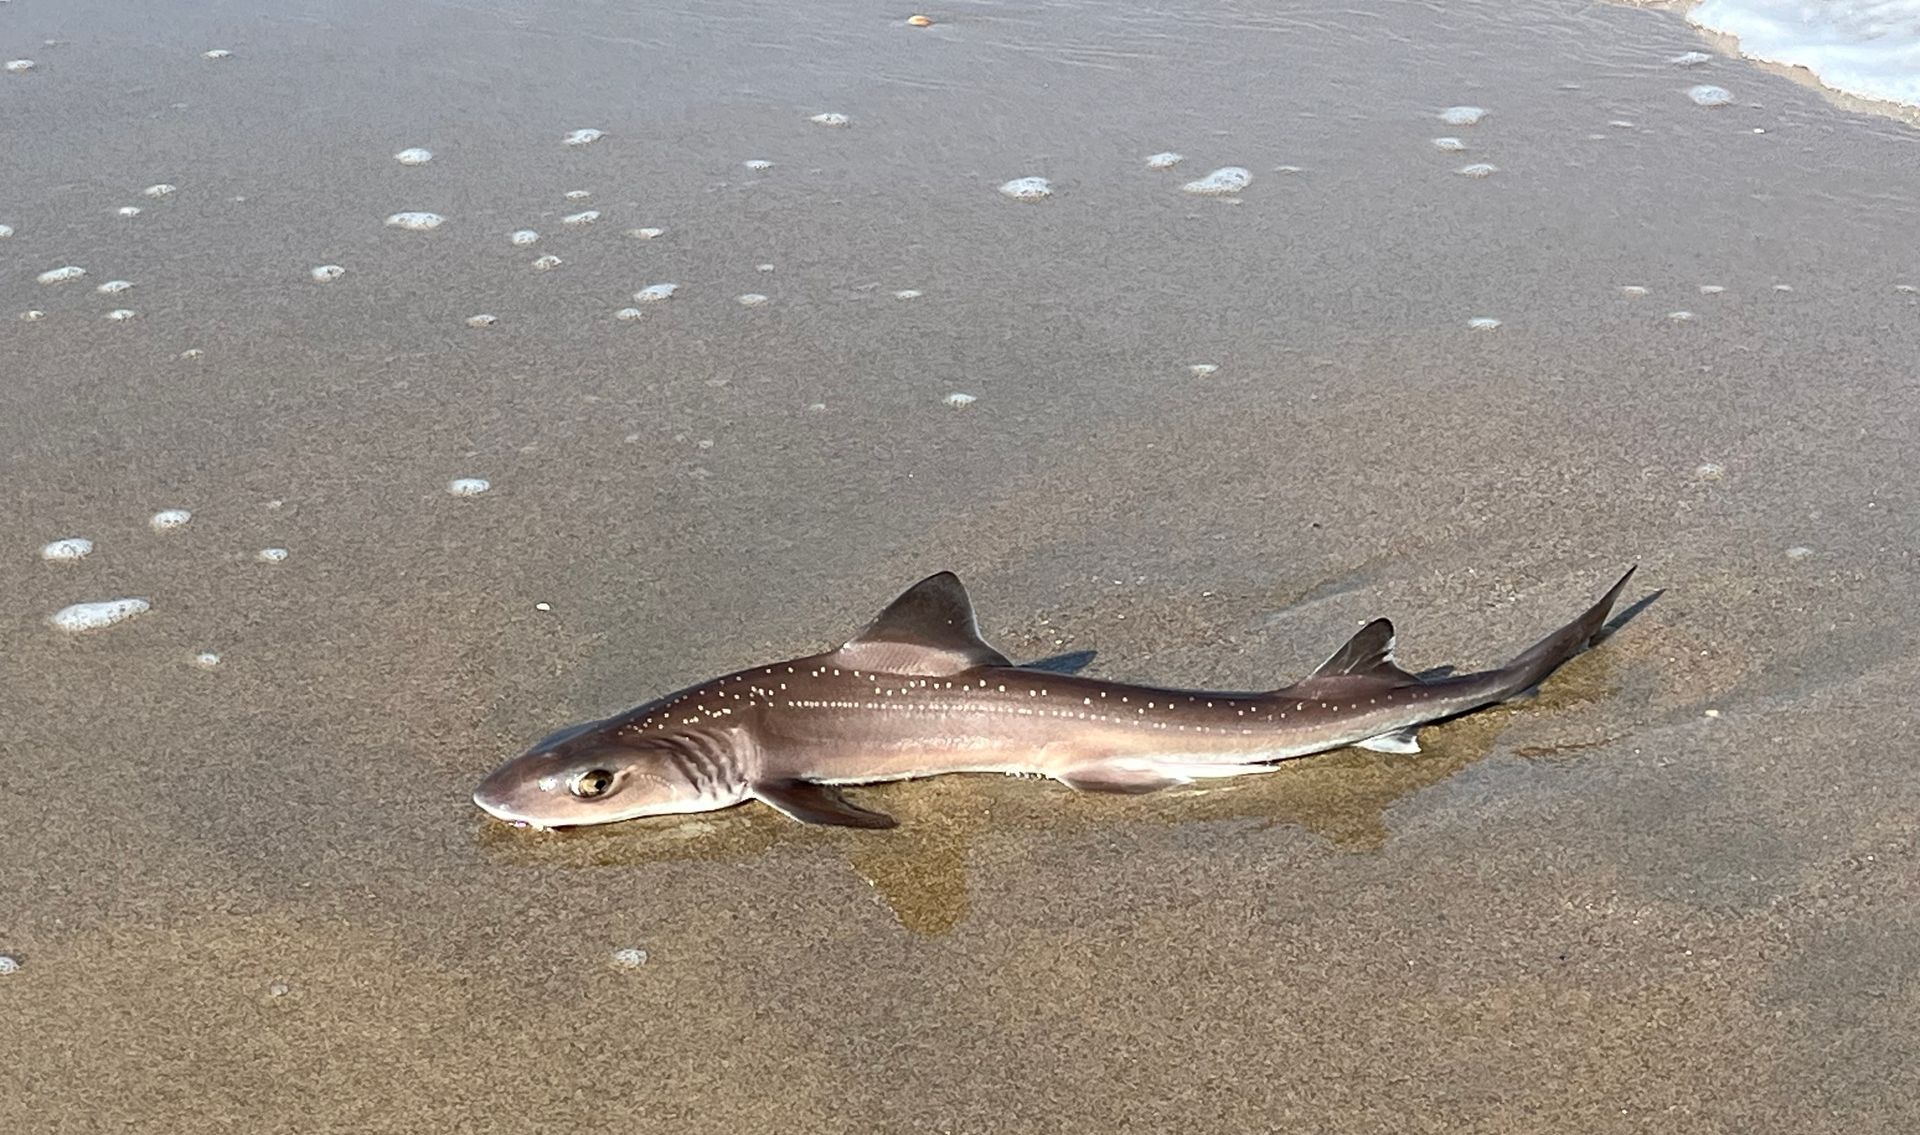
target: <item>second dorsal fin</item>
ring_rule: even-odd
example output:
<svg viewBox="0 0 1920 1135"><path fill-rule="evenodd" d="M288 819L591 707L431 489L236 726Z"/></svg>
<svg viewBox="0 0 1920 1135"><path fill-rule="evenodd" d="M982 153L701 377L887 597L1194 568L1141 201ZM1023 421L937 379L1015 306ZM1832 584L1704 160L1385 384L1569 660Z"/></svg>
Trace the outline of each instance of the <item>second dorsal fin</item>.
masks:
<svg viewBox="0 0 1920 1135"><path fill-rule="evenodd" d="M826 657L835 665L848 669L927 676L943 676L983 666L1011 666L1010 660L982 640L966 589L952 572L940 572L923 580L901 594L856 637Z"/></svg>
<svg viewBox="0 0 1920 1135"><path fill-rule="evenodd" d="M1391 620L1379 618L1366 625L1311 674L1309 679L1351 676L1388 679L1397 683L1416 683L1420 679L1396 666L1393 656L1395 633Z"/></svg>

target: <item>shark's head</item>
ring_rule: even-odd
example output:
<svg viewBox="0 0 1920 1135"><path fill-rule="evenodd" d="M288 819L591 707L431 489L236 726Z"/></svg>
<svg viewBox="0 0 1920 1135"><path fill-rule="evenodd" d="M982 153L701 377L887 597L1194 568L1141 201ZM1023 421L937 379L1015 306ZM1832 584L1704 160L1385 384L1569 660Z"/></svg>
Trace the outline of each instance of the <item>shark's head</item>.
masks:
<svg viewBox="0 0 1920 1135"><path fill-rule="evenodd" d="M474 803L494 817L514 825L539 829L602 824L648 816L706 811L734 801L717 799L710 788L704 790L672 747L640 741L629 745L598 734L598 721L556 733L494 770L473 792Z"/></svg>

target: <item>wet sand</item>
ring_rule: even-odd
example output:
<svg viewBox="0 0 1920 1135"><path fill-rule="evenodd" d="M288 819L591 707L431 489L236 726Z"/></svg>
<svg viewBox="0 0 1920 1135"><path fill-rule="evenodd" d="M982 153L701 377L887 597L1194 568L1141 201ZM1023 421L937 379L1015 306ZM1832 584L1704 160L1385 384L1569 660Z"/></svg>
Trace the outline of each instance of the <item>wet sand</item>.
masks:
<svg viewBox="0 0 1920 1135"><path fill-rule="evenodd" d="M540 11L508 3L257 7L16 2L0 7L6 54L37 65L1 75L1 382L0 956L0 1129L249 1131L1910 1131L1920 1122L1915 624L1920 315L1913 132L1735 60L1673 66L1699 39L1672 13L1527 2L1377 10L965 3L914 29L906 7L719 4ZM1134 799L1076 796L1053 784L960 777L862 790L904 821L896 833L809 830L759 808L554 835L491 824L466 799L480 775L537 736L722 671L839 642L906 583L945 567L969 581L988 637L1022 661L1094 651L1088 674L1185 686L1270 687L1304 674L1366 617L1393 616L1410 667L1492 665L1567 618L1634 561L1633 618L1527 700L1423 732L1424 754L1328 753L1248 783ZM149 613L77 636L45 621L68 603L139 596ZM1226 165L1254 174L1237 196L1197 197L1179 186ZM78 563L43 562L40 546L73 535L96 544ZM1053 196L1018 204L996 187L1045 176ZM432 232L384 225L402 210L444 214ZM1705 82L1735 95L1711 109L1686 94ZM162 508L193 510L182 529L148 528ZM1490 112L1470 127L1440 121L1457 104Z"/></svg>

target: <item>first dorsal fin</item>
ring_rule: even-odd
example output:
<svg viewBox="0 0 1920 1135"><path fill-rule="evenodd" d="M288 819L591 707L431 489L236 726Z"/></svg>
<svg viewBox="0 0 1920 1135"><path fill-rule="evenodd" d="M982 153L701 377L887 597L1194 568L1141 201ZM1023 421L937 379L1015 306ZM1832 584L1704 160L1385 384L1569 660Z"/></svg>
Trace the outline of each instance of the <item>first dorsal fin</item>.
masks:
<svg viewBox="0 0 1920 1135"><path fill-rule="evenodd" d="M982 640L966 589L952 572L940 572L923 580L901 594L855 638L827 656L833 664L848 669L927 676L943 676L983 666L1011 666L1010 660Z"/></svg>
<svg viewBox="0 0 1920 1135"><path fill-rule="evenodd" d="M1310 675L1310 679L1349 676L1380 678L1409 683L1419 681L1416 677L1398 667L1394 661L1395 632L1390 619L1378 618L1361 629Z"/></svg>

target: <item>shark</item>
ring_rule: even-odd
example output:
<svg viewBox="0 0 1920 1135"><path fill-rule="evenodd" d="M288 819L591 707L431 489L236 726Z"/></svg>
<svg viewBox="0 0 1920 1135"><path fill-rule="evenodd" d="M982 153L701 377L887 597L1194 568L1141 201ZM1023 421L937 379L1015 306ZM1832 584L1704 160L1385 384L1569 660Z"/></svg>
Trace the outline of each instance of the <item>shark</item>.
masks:
<svg viewBox="0 0 1920 1135"><path fill-rule="evenodd" d="M967 589L951 571L931 575L900 594L860 634L833 650L726 674L609 717L559 730L492 771L473 792L473 802L492 817L528 829L564 828L722 809L756 800L804 823L870 829L894 828L895 818L848 800L845 787L962 772L1049 778L1084 792L1145 793L1206 780L1268 773L1290 759L1348 746L1394 754L1417 754L1417 729L1512 698L1531 689L1596 640L1632 569L1585 612L1496 669L1423 679L1395 663L1395 626L1385 617L1370 621L1309 675L1277 690L1247 692L1191 690L1118 683L1015 664L983 639Z"/></svg>

